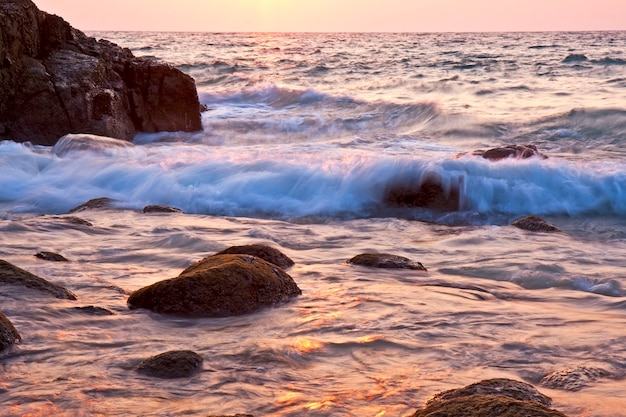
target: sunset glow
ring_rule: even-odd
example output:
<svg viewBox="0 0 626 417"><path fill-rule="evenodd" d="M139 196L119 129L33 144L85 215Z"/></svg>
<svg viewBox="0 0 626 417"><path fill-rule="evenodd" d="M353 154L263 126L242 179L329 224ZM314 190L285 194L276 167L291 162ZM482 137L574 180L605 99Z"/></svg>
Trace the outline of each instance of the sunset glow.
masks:
<svg viewBox="0 0 626 417"><path fill-rule="evenodd" d="M493 0L430 0L415 2L400 0L322 0L314 1L262 0L217 0L210 2L198 0L138 0L131 2L123 0L111 0L107 2L85 2L77 0L35 0L38 7L48 12L60 15L81 30L191 31L222 32L424 32L488 31L625 30L626 1L618 0L599 0L592 2L585 0L533 0L504 2Z"/></svg>

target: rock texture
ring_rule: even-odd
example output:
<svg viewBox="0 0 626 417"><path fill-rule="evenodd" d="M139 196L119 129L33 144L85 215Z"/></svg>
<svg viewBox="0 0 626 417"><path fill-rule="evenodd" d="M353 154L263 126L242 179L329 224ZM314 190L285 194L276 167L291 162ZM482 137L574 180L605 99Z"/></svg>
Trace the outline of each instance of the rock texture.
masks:
<svg viewBox="0 0 626 417"><path fill-rule="evenodd" d="M183 213L183 211L177 208L168 206L160 205L148 205L143 208L143 213Z"/></svg>
<svg viewBox="0 0 626 417"><path fill-rule="evenodd" d="M177 378L190 377L201 369L203 358L195 352L187 350L178 350L163 353L149 358L141 362L137 368L137 371L143 374L160 378Z"/></svg>
<svg viewBox="0 0 626 417"><path fill-rule="evenodd" d="M40 11L31 0L0 0L0 112L0 137L22 142L29 141L37 144L52 145L62 136L69 133L88 133L121 139L130 140L137 131L149 132L164 131L201 131L200 107L194 80L172 66L133 56L131 51L104 40L98 41L73 28L60 17Z"/></svg>
<svg viewBox="0 0 626 417"><path fill-rule="evenodd" d="M0 260L0 284L9 284L18 285L52 295L57 298L61 299L76 300L76 296L70 291L60 285L52 283L18 267L4 260Z"/></svg>
<svg viewBox="0 0 626 417"><path fill-rule="evenodd" d="M456 157L467 155L481 156L485 159L496 161L509 158L516 159L526 159L532 157L537 157L541 159L547 159L548 157L544 154L538 151L537 146L530 144L525 145L507 145L486 150L476 150L471 152L467 152L456 155Z"/></svg>
<svg viewBox="0 0 626 417"><path fill-rule="evenodd" d="M436 395L427 403L425 408L414 413L411 417L526 417L530 416L537 417L565 417L565 415L555 410L548 408L551 403L551 399L537 391L533 386L522 382L506 379L492 379L479 382L463 388L446 391Z"/></svg>
<svg viewBox="0 0 626 417"><path fill-rule="evenodd" d="M248 244L250 245L232 246L217 253L214 255L233 254L245 254L255 256L284 269L288 268L294 265L294 261L278 250L269 246L258 244Z"/></svg>
<svg viewBox="0 0 626 417"><path fill-rule="evenodd" d="M0 351L1 351L20 341L21 337L9 319L0 311Z"/></svg>
<svg viewBox="0 0 626 417"><path fill-rule="evenodd" d="M565 369L552 372L544 377L540 382L542 386L553 389L557 389L571 391L577 391L598 380L605 377L609 377L611 374L607 371L601 368L580 366L578 367Z"/></svg>
<svg viewBox="0 0 626 417"><path fill-rule="evenodd" d="M292 297L299 295L301 291L291 277L279 267L255 256L247 255L214 255L203 259L184 270L178 277L158 282L135 291L128 299L128 303L131 308L145 308L160 313L194 317L219 317L246 314L267 306L286 301Z"/></svg>
<svg viewBox="0 0 626 417"><path fill-rule="evenodd" d="M559 228L549 223L543 219L537 216L530 215L519 219L513 222L512 225L518 228L529 231L538 232L562 232Z"/></svg>
<svg viewBox="0 0 626 417"><path fill-rule="evenodd" d="M370 253L366 254L361 254L354 257L347 261L347 262L351 264L375 268L392 269L406 269L426 271L428 270L423 266L421 262L416 262L401 256L383 253Z"/></svg>

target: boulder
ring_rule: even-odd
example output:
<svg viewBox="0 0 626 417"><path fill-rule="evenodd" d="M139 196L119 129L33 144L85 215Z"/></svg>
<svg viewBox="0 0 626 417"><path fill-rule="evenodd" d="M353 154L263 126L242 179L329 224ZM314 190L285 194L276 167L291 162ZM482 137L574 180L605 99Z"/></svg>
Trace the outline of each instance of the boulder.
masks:
<svg viewBox="0 0 626 417"><path fill-rule="evenodd" d="M149 358L143 361L137 366L137 372L154 377L171 379L176 378L190 377L201 369L203 358L195 352L187 350L178 350L163 353Z"/></svg>
<svg viewBox="0 0 626 417"><path fill-rule="evenodd" d="M99 198L92 199L80 205L69 210L69 213L73 213L78 212L95 209L104 209L111 208L113 203L116 201L107 197L101 197Z"/></svg>
<svg viewBox="0 0 626 417"><path fill-rule="evenodd" d="M369 253L365 254L361 254L354 257L347 261L347 262L351 264L375 268L392 269L406 269L426 271L428 270L423 266L421 262L416 262L401 256L383 253Z"/></svg>
<svg viewBox="0 0 626 417"><path fill-rule="evenodd" d="M411 182L400 180L389 185L384 192L383 201L387 204L398 207L421 208L425 208L437 211L457 211L460 207L460 195L458 185L454 184L447 189L444 186L440 177L434 174L430 174L417 181Z"/></svg>
<svg viewBox="0 0 626 417"><path fill-rule="evenodd" d="M572 391L577 391L594 382L599 379L610 376L609 372L601 368L580 366L578 367L565 369L552 372L547 375L540 381L540 385L548 388Z"/></svg>
<svg viewBox="0 0 626 417"><path fill-rule="evenodd" d="M456 155L457 158L466 155L481 156L485 159L496 161L509 158L516 159L526 159L532 157L537 157L541 159L547 159L548 157L544 154L538 151L537 146L530 144L525 145L509 145L493 148L486 150L477 150L470 152L461 153Z"/></svg>
<svg viewBox="0 0 626 417"><path fill-rule="evenodd" d="M177 208L173 207L166 206L160 205L148 205L143 208L143 213L183 213L183 211Z"/></svg>
<svg viewBox="0 0 626 417"><path fill-rule="evenodd" d="M57 298L61 299L76 300L77 298L72 292L57 284L52 283L18 267L4 260L0 260L0 285L5 284L9 284L18 285L52 295Z"/></svg>
<svg viewBox="0 0 626 417"><path fill-rule="evenodd" d="M536 232L562 232L559 228L549 223L543 219L537 216L530 215L519 219L513 222L512 225L518 228L529 231Z"/></svg>
<svg viewBox="0 0 626 417"><path fill-rule="evenodd" d="M129 308L144 308L160 313L191 317L222 317L250 313L262 307L284 302L302 293L291 277L279 267L255 256L227 254L229 255L212 255L188 267L178 277L161 281L136 291L128 298Z"/></svg>
<svg viewBox="0 0 626 417"><path fill-rule="evenodd" d="M36 144L53 145L59 137L69 133L87 133L128 140L138 131L148 132L167 131L196 131L202 129L199 102L194 80L170 65L136 57L130 51L105 40L97 41L71 26L60 17L40 11L31 0L0 0L0 98L0 137L20 142L29 141Z"/></svg>
<svg viewBox="0 0 626 417"><path fill-rule="evenodd" d="M21 341L21 336L15 328L10 320L0 311L0 351L5 349L20 341Z"/></svg>
<svg viewBox="0 0 626 417"><path fill-rule="evenodd" d="M414 413L411 417L525 417L529 416L538 417L565 417L565 415L555 410L548 408L552 400L538 391L531 385L517 381L499 378L482 381L462 388L446 391L436 395L426 403L426 407Z"/></svg>
<svg viewBox="0 0 626 417"><path fill-rule="evenodd" d="M248 244L250 245L232 246L217 253L214 255L233 254L245 254L255 256L280 267L286 269L294 265L294 261L278 250L269 246L258 244Z"/></svg>
<svg viewBox="0 0 626 417"><path fill-rule="evenodd" d="M34 255L37 258L49 261L60 262L68 262L68 259L64 257L64 256L57 253L46 251L41 251Z"/></svg>

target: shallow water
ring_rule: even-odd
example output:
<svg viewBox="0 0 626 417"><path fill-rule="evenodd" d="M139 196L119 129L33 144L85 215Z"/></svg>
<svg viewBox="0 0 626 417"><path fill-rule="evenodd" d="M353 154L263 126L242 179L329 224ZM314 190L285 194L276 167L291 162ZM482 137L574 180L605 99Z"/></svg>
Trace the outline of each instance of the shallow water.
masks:
<svg viewBox="0 0 626 417"><path fill-rule="evenodd" d="M211 109L203 114L204 133L139 134L130 148L96 142L89 150L69 146L43 147L4 141L0 145L0 258L76 292L79 301L61 301L15 287L0 286L0 307L20 332L24 341L0 354L2 415L151 415L168 416L249 413L259 416L408 415L435 393L490 377L508 377L529 382L554 399L554 407L571 416L624 416L625 373L626 244L626 182L624 156L626 133L624 32L526 34L200 34L116 33L94 34L131 47L136 54L170 61L196 78L201 101ZM241 317L213 319L180 319L127 308L126 299L133 290L178 274L188 265L225 247L249 243L267 243L282 250L297 263L288 271L304 293L288 303ZM461 210L449 213L387 206L382 195L395 182L416 182L430 174L438 175L444 186L460 188ZM192 349L204 357L203 371L188 380L158 380L137 374L133 368L144 358L173 349ZM602 368L610 374L575 392L540 387L540 379L550 372L580 366ZM376 270L348 265L345 261L362 252L389 252L422 262L429 272ZM533 143L550 158L492 162L458 153L515 143ZM540 215L564 231L556 234L529 233L508 225L527 213ZM66 212L81 203L100 196L115 199L114 208L73 213L94 226L69 223ZM144 214L139 211L148 203L176 206L188 214ZM50 263L32 256L42 250L62 253L71 263ZM110 309L115 315L95 315L72 308L89 305ZM572 54L585 54L586 60L565 59Z"/></svg>

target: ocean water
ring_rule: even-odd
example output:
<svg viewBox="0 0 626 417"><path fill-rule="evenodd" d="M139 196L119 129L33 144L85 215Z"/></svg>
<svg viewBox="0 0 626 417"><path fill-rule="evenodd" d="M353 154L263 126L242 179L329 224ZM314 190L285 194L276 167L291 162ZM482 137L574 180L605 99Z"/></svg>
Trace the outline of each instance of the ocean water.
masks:
<svg viewBox="0 0 626 417"><path fill-rule="evenodd" d="M407 416L437 392L491 377L508 377L532 383L554 400L554 407L571 416L626 417L626 32L441 34L288 34L104 32L90 34L129 47L136 55L169 62L195 78L201 102L209 108L203 115L204 132L138 134L130 147L113 147L104 142L87 149L76 146L46 147L0 141L0 258L75 291L79 301L59 301L19 288L0 287L0 307L24 337L20 344L0 354L0 415L59 416L199 416L241 413L269 416ZM304 293L289 303L241 317L210 319L180 319L127 308L127 294L148 284L178 275L187 265L228 246L261 242L280 249L297 263L288 271ZM462 208L453 212L391 207L384 201L385 189L397 182L416 182L434 173L446 187L459 186ZM143 358L173 349L192 349L204 357L203 371L188 380L158 380L137 374L134 369ZM348 265L346 260L362 252L389 252L422 262L429 272L378 270ZM578 367L601 368L605 376L590 380L577 392L541 386L540 380L549 372ZM509 144L533 144L548 157L493 162L461 153ZM512 220L530 214L540 215L564 232L544 235L510 227ZM94 226L67 222L68 210L98 196L115 199L115 208L74 213ZM142 214L141 209L150 203L180 207L186 214ZM62 253L71 263L47 263L32 255L43 250ZM72 308L91 305L110 309L115 315L95 316Z"/></svg>

